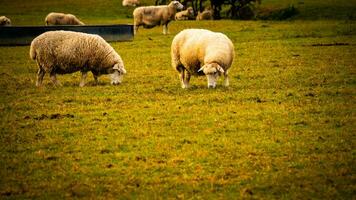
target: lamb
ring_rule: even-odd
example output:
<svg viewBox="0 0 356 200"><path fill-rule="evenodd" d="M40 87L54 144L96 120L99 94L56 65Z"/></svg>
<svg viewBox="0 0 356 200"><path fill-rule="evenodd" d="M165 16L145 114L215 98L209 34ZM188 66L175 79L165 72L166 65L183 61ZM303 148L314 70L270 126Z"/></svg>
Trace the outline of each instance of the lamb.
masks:
<svg viewBox="0 0 356 200"><path fill-rule="evenodd" d="M126 7L127 6L131 6L135 7L139 5L140 5L140 1L138 0L123 0L122 3L122 5Z"/></svg>
<svg viewBox="0 0 356 200"><path fill-rule="evenodd" d="M11 20L5 16L0 16L0 26L11 26Z"/></svg>
<svg viewBox="0 0 356 200"><path fill-rule="evenodd" d="M172 67L179 72L181 84L182 88L188 88L191 75L198 76L206 75L208 82L208 88L215 88L218 77L223 74L224 76L224 85L229 86L228 71L234 59L234 46L230 39L224 34L202 29L185 29L176 35L172 41L171 50Z"/></svg>
<svg viewBox="0 0 356 200"><path fill-rule="evenodd" d="M137 8L133 11L134 23L134 34L136 34L138 29L141 25L145 28L152 28L158 25L163 25L163 34L167 34L168 30L168 24L172 19L173 21L178 8L179 10L183 9L183 5L177 1L176 0L171 2L171 3L167 5L155 6L145 6Z"/></svg>
<svg viewBox="0 0 356 200"><path fill-rule="evenodd" d="M192 7L188 7L186 10L176 13L175 18L175 20L185 20L194 19L194 11Z"/></svg>
<svg viewBox="0 0 356 200"><path fill-rule="evenodd" d="M56 78L56 74L62 74L73 73L79 71L82 73L80 85L82 88L85 84L85 80L87 76L87 72L91 71L94 77L95 82L98 83L98 77L102 74L110 74L112 84L117 85L121 83L123 75L126 74L123 61L116 51L101 37L97 35L68 31L48 31L38 36L31 42L30 51L30 55L31 59L36 60L39 69L37 73L37 79L36 86L41 86L45 73L49 73L52 81L55 85L60 85Z"/></svg>
<svg viewBox="0 0 356 200"><path fill-rule="evenodd" d="M213 20L213 10L207 9L202 12L198 12L198 14L196 18L196 20Z"/></svg>
<svg viewBox="0 0 356 200"><path fill-rule="evenodd" d="M67 14L61 13L52 12L48 14L45 19L45 24L48 25L85 25L84 23L80 21L77 17L71 14Z"/></svg>

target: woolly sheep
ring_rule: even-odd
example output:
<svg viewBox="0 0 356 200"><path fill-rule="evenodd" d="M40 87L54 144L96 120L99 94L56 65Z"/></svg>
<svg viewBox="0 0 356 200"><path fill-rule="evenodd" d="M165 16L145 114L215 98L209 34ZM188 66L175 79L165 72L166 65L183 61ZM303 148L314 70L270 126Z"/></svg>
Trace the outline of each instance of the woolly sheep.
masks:
<svg viewBox="0 0 356 200"><path fill-rule="evenodd" d="M136 34L138 29L141 25L145 28L152 28L158 25L163 25L163 34L167 34L168 30L168 24L172 19L173 21L178 8L179 10L183 9L183 5L177 1L172 1L171 3L167 5L155 6L145 6L137 8L133 11L134 23L134 34Z"/></svg>
<svg viewBox="0 0 356 200"><path fill-rule="evenodd" d="M45 24L48 25L84 25L84 23L80 21L77 17L71 14L68 14L51 12L51 13L48 14L45 19Z"/></svg>
<svg viewBox="0 0 356 200"><path fill-rule="evenodd" d="M80 71L82 73L80 85L81 87L85 85L85 81L88 71L92 71L96 84L98 81L98 77L102 74L111 74L111 83L115 85L120 84L122 80L122 76L126 73L122 59L112 47L101 37L97 35L68 31L48 31L38 36L32 41L30 49L30 57L37 62L39 69L37 75L37 79L36 86L41 86L45 73L49 73L52 81L55 85L60 85L56 78L56 74L65 74Z"/></svg>
<svg viewBox="0 0 356 200"><path fill-rule="evenodd" d="M0 16L0 26L11 26L11 20L5 16Z"/></svg>
<svg viewBox="0 0 356 200"><path fill-rule="evenodd" d="M194 19L194 11L192 7L188 7L186 10L176 13L175 18L177 20L185 20Z"/></svg>
<svg viewBox="0 0 356 200"><path fill-rule="evenodd" d="M172 41L171 50L172 67L180 73L180 79L182 88L188 88L191 75L198 76L206 75L208 82L208 88L215 88L218 77L223 74L224 76L224 85L229 86L228 71L234 59L234 46L230 39L224 34L202 29L186 29L177 34Z"/></svg>
<svg viewBox="0 0 356 200"><path fill-rule="evenodd" d="M196 19L197 20L213 20L213 11L209 9L206 9L208 10L204 10L203 12L198 12Z"/></svg>
<svg viewBox="0 0 356 200"><path fill-rule="evenodd" d="M122 3L123 6L133 6L134 7L140 5L140 1L138 0L123 0Z"/></svg>

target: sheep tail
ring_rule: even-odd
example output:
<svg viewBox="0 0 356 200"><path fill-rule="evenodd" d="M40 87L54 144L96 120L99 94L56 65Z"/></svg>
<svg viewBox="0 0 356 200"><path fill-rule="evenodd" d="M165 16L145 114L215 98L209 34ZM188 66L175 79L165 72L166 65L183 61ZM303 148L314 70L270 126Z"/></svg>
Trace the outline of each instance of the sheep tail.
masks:
<svg viewBox="0 0 356 200"><path fill-rule="evenodd" d="M36 49L33 44L31 44L30 51L30 57L33 61L34 60L36 59Z"/></svg>

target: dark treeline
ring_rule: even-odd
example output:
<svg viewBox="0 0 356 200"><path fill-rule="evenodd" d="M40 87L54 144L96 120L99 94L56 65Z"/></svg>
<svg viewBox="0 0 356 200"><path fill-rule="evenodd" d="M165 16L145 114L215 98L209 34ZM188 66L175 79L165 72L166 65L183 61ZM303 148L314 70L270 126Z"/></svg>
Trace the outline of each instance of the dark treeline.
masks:
<svg viewBox="0 0 356 200"><path fill-rule="evenodd" d="M235 19L251 19L254 15L253 5L256 3L260 4L262 0L182 0L180 1L184 6L186 8L190 6L193 8L195 14L196 13L201 12L205 9L212 9L214 14L214 19L220 19L223 17ZM170 0L156 0L154 4L159 5L168 4L166 3ZM221 16L221 13L223 6L227 6L228 8L226 15L227 16Z"/></svg>

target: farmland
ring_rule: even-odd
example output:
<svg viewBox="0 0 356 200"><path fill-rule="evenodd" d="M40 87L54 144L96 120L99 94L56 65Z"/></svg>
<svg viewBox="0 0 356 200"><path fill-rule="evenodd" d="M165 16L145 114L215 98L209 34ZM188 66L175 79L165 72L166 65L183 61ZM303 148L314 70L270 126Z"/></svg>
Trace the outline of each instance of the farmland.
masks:
<svg viewBox="0 0 356 200"><path fill-rule="evenodd" d="M284 5L272 0L262 1L262 6L273 8L294 3L300 6L301 13L292 19L283 21L239 20L197 21L178 21L169 23L169 35L162 35L162 27L146 30L140 29L133 41L110 43L123 59L128 73L120 86L111 86L108 76L101 76L96 86L90 74L88 83L84 88L79 87L80 73L57 76L62 86L54 87L47 74L42 88L35 88L37 65L29 57L29 46L0 47L0 199L61 199L65 198L134 199L348 199L355 198L355 132L356 22L349 12L356 7L355 1L321 1L311 1L303 4L290 0ZM206 77L192 77L190 89L181 89L178 74L170 65L170 45L174 35L186 28L203 28L225 33L235 44L235 59L230 72L230 87L224 88L220 79L216 89L207 89ZM117 1L75 1L71 6L68 1L43 1L35 0L30 3L15 0L5 2L0 9L0 14L9 16L15 25L41 25L46 14L51 11L73 12L87 24L133 23L131 17L132 8L123 8ZM318 8L320 13L313 15Z"/></svg>

